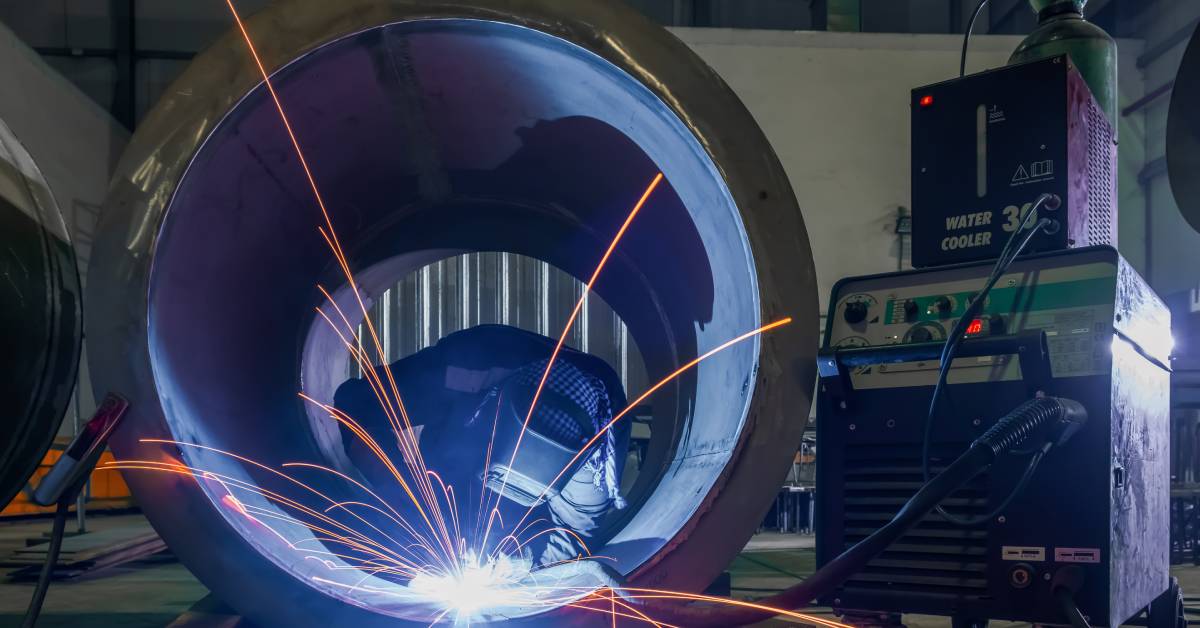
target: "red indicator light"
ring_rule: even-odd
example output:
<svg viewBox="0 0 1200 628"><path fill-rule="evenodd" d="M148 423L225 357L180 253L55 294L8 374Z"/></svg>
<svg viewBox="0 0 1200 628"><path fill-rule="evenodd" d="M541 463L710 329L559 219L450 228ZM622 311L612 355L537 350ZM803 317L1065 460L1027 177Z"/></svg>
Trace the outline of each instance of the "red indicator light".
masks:
<svg viewBox="0 0 1200 628"><path fill-rule="evenodd" d="M981 333L983 330L983 323L981 319L974 319L968 326L965 333L969 335Z"/></svg>
<svg viewBox="0 0 1200 628"><path fill-rule="evenodd" d="M919 101L919 105L923 107L929 107L934 103L934 99L933 95L928 94L921 97Z"/></svg>

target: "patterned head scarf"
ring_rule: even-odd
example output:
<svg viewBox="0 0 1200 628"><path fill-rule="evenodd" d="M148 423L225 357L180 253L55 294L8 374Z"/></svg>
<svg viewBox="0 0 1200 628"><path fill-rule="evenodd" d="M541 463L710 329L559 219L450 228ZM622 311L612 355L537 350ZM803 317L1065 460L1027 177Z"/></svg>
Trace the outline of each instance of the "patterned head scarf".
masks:
<svg viewBox="0 0 1200 628"><path fill-rule="evenodd" d="M567 447L578 448L598 434L612 420L612 410L608 393L601 380L584 372L565 360L556 360L542 390L554 393L553 397L571 401L591 419L590 433L585 433L579 422L558 404L549 402L544 394L539 400L528 428ZM614 431L608 428L598 443L594 444L586 459L586 468L592 469L594 486L604 489L617 508L623 508L626 504L619 494L619 481ZM505 383L537 388L549 360L544 359L527 365L516 371Z"/></svg>

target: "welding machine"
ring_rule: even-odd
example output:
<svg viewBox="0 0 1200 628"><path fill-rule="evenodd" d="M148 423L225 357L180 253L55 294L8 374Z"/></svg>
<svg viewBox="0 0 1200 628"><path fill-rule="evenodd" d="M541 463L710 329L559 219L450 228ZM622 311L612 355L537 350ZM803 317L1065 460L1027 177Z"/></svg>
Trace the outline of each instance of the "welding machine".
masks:
<svg viewBox="0 0 1200 628"><path fill-rule="evenodd" d="M932 512L821 601L852 617L911 612L973 620L1000 619L1054 624L1067 622L1054 593L1060 589L1074 590L1074 602L1091 625L1116 625L1139 613L1168 588L1169 392L1170 315L1166 307L1122 257L1108 246L1024 256L1012 262L965 326L965 336L947 373L944 401L932 418L927 463L922 462L925 423L947 333L964 315L992 270L992 261L845 279L833 288L822 355L837 362L837 370L822 373L818 419L817 562L823 565L888 522L923 483L923 463L934 476L1009 410L1036 396L1055 395L1080 401L1090 418L1077 434L1037 465L1027 455L1006 455L941 503L954 520ZM986 521L962 522L991 511Z"/></svg>
<svg viewBox="0 0 1200 628"><path fill-rule="evenodd" d="M1005 240L1041 193L1053 193L1065 201L1056 218L1061 227L1052 233L1041 233L1029 243L1028 252L1100 245L1116 246L1116 138L1113 127L1068 56L1059 56L997 69L912 90L912 264L918 267L996 258Z"/></svg>

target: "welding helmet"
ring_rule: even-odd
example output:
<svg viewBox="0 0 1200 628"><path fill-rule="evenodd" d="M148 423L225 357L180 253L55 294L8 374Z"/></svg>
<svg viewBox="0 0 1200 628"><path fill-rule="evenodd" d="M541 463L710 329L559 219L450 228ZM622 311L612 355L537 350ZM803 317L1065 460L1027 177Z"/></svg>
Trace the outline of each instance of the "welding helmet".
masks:
<svg viewBox="0 0 1200 628"><path fill-rule="evenodd" d="M521 435L537 387L510 381L496 392L495 434L489 466L483 478L486 488L525 507L532 507L554 498L587 457L578 453L596 433L595 420L577 401L547 386L538 395L537 407Z"/></svg>

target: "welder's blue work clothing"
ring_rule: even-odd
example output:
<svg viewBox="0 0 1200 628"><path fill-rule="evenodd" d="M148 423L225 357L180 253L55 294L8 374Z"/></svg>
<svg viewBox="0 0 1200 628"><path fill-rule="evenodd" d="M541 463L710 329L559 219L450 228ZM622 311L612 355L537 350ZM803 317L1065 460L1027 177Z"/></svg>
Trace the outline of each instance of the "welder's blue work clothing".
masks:
<svg viewBox="0 0 1200 628"><path fill-rule="evenodd" d="M420 430L419 448L428 468L454 489L462 531L484 528L474 524L481 496L497 503L505 525L514 525L527 508L482 492L482 479L493 434L496 396L503 386L515 383L536 385L554 348L554 339L504 325L482 325L448 335L435 345L388 366L412 425ZM622 504L617 491L628 445L630 424L622 419L581 456L576 469L555 497L536 507L528 521L542 520L535 529L568 528L590 546L603 516ZM619 377L602 359L563 347L544 389L572 399L592 417L592 433L577 433L579 423L569 421L550 404L539 403L531 428L548 437L572 442L593 437L627 403ZM354 419L383 447L398 467L404 467L391 423L366 379L352 379L337 389L334 406ZM345 425L341 434L348 454L370 482L405 514L412 503L386 468ZM535 563L545 565L586 553L572 534L559 531L542 534L527 546ZM381 379L390 386L389 378L380 370ZM492 544L504 535L492 534Z"/></svg>

